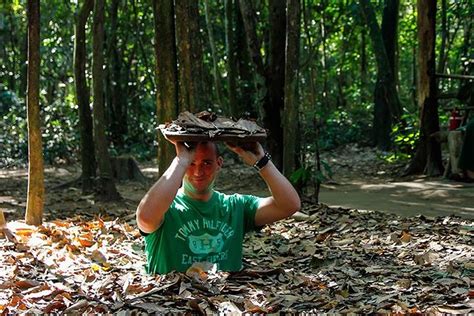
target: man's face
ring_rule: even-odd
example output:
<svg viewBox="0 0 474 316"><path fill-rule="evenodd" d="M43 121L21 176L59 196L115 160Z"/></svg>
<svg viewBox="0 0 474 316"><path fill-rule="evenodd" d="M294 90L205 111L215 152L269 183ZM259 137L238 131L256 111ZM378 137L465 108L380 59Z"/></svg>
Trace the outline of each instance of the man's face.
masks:
<svg viewBox="0 0 474 316"><path fill-rule="evenodd" d="M218 172L221 168L223 163L222 157L217 156L216 148L213 143L207 142L209 143L199 143L196 148L194 159L186 171L184 178L184 180L194 188L196 194L205 194L209 192Z"/></svg>

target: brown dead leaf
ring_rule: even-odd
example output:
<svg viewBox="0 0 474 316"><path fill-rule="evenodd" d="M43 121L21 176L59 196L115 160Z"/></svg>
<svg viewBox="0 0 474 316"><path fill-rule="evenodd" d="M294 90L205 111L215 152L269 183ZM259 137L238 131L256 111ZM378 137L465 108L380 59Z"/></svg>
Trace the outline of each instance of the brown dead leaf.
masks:
<svg viewBox="0 0 474 316"><path fill-rule="evenodd" d="M404 230L402 233L401 237L399 238L401 242L405 243L409 243L410 242L412 238L409 232Z"/></svg>
<svg viewBox="0 0 474 316"><path fill-rule="evenodd" d="M29 228L17 228L14 233L19 236L26 237L30 237L34 231L33 229Z"/></svg>
<svg viewBox="0 0 474 316"><path fill-rule="evenodd" d="M248 313L252 313L252 314L256 313L260 314L261 313L267 313L266 309L259 305L258 305L251 300L247 299L244 300L244 304L245 312Z"/></svg>
<svg viewBox="0 0 474 316"><path fill-rule="evenodd" d="M87 300L83 299L76 302L76 303L70 306L66 309L64 310L64 314L74 313L76 312L80 313L80 311L88 307L89 306L89 302Z"/></svg>
<svg viewBox="0 0 474 316"><path fill-rule="evenodd" d="M60 311L65 309L66 307L65 303L63 301L59 300L55 300L47 305L42 311L48 314L52 313L54 311Z"/></svg>
<svg viewBox="0 0 474 316"><path fill-rule="evenodd" d="M92 234L88 233L84 233L86 234L82 234L80 237L76 238L76 239L82 247L90 247L94 245L95 243L93 239Z"/></svg>
<svg viewBox="0 0 474 316"><path fill-rule="evenodd" d="M20 280L15 282L14 284L17 288L22 289L22 290L27 289L40 285L40 282L34 280L30 280L24 279L26 280Z"/></svg>
<svg viewBox="0 0 474 316"><path fill-rule="evenodd" d="M204 282L204 281L208 280L209 276L210 273L214 274L217 270L217 266L218 265L207 262L196 262L189 268L188 269L185 274L189 277L193 278L196 280Z"/></svg>
<svg viewBox="0 0 474 316"><path fill-rule="evenodd" d="M98 250L94 250L91 255L91 259L97 263L102 264L106 263L107 262L107 258L106 257L103 253Z"/></svg>
<svg viewBox="0 0 474 316"><path fill-rule="evenodd" d="M7 306L12 308L12 310L17 310L24 311L28 309L27 305L24 302L22 297L15 295L11 297L11 299Z"/></svg>
<svg viewBox="0 0 474 316"><path fill-rule="evenodd" d="M24 296L25 299L30 299L34 300L39 299L45 299L50 296L55 292L55 290L50 288L48 289L36 292L30 293Z"/></svg>
<svg viewBox="0 0 474 316"><path fill-rule="evenodd" d="M416 255L414 256L414 260L416 264L421 265L431 264L438 256L434 253L429 250L421 254Z"/></svg>
<svg viewBox="0 0 474 316"><path fill-rule="evenodd" d="M406 289L410 288L411 284L411 280L409 279L400 279L402 280L398 280L396 284L397 284L398 287Z"/></svg>
<svg viewBox="0 0 474 316"><path fill-rule="evenodd" d="M69 227L72 225L71 223L67 221L57 220L53 220L52 223L56 225L56 226L68 228Z"/></svg>
<svg viewBox="0 0 474 316"><path fill-rule="evenodd" d="M206 281L208 277L207 273L200 267L191 266L186 272L186 275L193 278L198 279L202 281Z"/></svg>

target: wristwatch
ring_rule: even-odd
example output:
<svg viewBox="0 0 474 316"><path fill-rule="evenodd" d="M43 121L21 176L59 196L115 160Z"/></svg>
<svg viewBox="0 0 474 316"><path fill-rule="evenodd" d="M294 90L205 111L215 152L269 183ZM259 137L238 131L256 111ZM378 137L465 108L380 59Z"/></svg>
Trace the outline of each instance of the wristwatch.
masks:
<svg viewBox="0 0 474 316"><path fill-rule="evenodd" d="M265 152L264 156L257 161L255 163L253 166L257 171L259 171L264 168L271 159L271 157L269 153L267 152Z"/></svg>

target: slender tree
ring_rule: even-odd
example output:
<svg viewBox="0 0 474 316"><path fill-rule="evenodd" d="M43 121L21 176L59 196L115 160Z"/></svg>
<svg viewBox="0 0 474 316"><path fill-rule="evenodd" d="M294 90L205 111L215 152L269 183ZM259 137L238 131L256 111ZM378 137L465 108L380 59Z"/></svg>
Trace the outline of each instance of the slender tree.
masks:
<svg viewBox="0 0 474 316"><path fill-rule="evenodd" d="M366 45L367 47L366 40L367 36L365 27L362 27L360 35L361 33L360 62L360 90L361 102L365 104L369 99L367 91L368 89L368 73L367 50Z"/></svg>
<svg viewBox="0 0 474 316"><path fill-rule="evenodd" d="M239 0L234 0L235 24L235 40L236 44L235 50L236 54L238 78L237 81L237 96L236 115L240 116L245 113L251 117L257 118L258 114L254 106L254 103L252 99L252 95L255 95L255 86L253 83L253 76L254 72L252 69L252 62L250 58L244 25L239 3Z"/></svg>
<svg viewBox="0 0 474 316"><path fill-rule="evenodd" d="M29 160L28 169L28 185L27 202L25 220L27 224L36 225L40 225L42 222L44 203L44 173L40 116L39 91L40 57L40 0L28 0L27 5L28 33L28 57L27 80L27 96L26 100L27 106L28 138L28 156Z"/></svg>
<svg viewBox="0 0 474 316"><path fill-rule="evenodd" d="M398 28L400 0L385 0L382 19L381 28L382 37L385 49L393 79L395 83L398 82L397 61L398 35Z"/></svg>
<svg viewBox="0 0 474 316"><path fill-rule="evenodd" d="M284 109L285 89L285 56L286 38L281 34L286 34L286 5L285 1L269 1L269 29L271 30L269 38L269 51L267 72L267 82L270 102L264 102L264 108L265 112L264 121L270 127L273 134L273 150L275 157L276 165L283 169L283 132L281 115Z"/></svg>
<svg viewBox="0 0 474 316"><path fill-rule="evenodd" d="M90 106L90 93L87 85L86 70L86 36L85 29L88 18L93 8L94 0L84 0L82 5L76 17L75 30L74 57L74 80L76 92L76 101L78 105L79 114L80 144L82 175L81 173L82 190L83 194L87 194L93 192L94 188L94 181L96 174L96 166L93 133L92 112Z"/></svg>
<svg viewBox="0 0 474 316"><path fill-rule="evenodd" d="M328 48L327 50L328 42L328 32L326 24L326 14L325 9L327 6L327 1L321 1L322 5L322 9L321 11L319 24L320 28L320 35L322 42L321 66L322 70L321 72L321 76L323 80L323 87L322 94L324 102L322 102L324 106L326 111L329 112L331 104L329 96L329 92L328 75L329 71L328 56Z"/></svg>
<svg viewBox="0 0 474 316"><path fill-rule="evenodd" d="M417 90L418 104L420 111L420 137L415 155L407 169L406 174L424 173L431 176L442 175L443 169L440 144L431 135L439 130L438 104L437 103L437 87L435 73L436 66L435 59L435 50L436 0L417 0L418 51L418 85Z"/></svg>
<svg viewBox="0 0 474 316"><path fill-rule="evenodd" d="M107 66L105 71L106 79L106 102L109 115L108 125L110 129L111 141L116 149L124 149L124 143L128 128L127 119L127 97L126 88L129 82L123 76L122 47L118 44L120 43L118 34L119 20L119 14L120 0L112 0L108 11L110 24L107 35L106 48Z"/></svg>
<svg viewBox="0 0 474 316"><path fill-rule="evenodd" d="M97 186L97 193L99 198L106 200L115 200L121 198L115 186L110 159L105 131L105 117L104 94L104 72L103 68L104 62L103 51L104 45L104 10L105 0L95 0L93 13L93 61L92 65L93 87L93 115L95 148L97 156L99 174Z"/></svg>
<svg viewBox="0 0 474 316"><path fill-rule="evenodd" d="M178 114L178 101L177 64L175 34L174 14L174 9L173 0L154 0L155 40L156 73L157 79L157 117L158 123L171 122ZM159 175L161 176L166 170L170 164L175 154L173 146L158 132L158 153Z"/></svg>
<svg viewBox="0 0 474 316"><path fill-rule="evenodd" d="M229 102L230 114L236 117L239 115L238 111L236 95L237 93L237 64L236 57L237 55L235 42L234 37L234 9L233 0L225 0L225 29L227 64L228 95Z"/></svg>
<svg viewBox="0 0 474 316"><path fill-rule="evenodd" d="M199 5L198 1L175 1L177 49L177 58L179 66L179 107L180 111L185 110L196 112L204 109L206 105L203 89L202 58L202 45L199 24Z"/></svg>
<svg viewBox="0 0 474 316"><path fill-rule="evenodd" d="M222 96L221 77L218 67L218 59L216 47L214 37L213 24L211 20L209 4L208 0L204 0L205 14L209 44L211 49L211 53L213 68L213 75L215 88L215 92L218 103L222 109L228 110L225 104Z"/></svg>
<svg viewBox="0 0 474 316"><path fill-rule="evenodd" d="M301 18L300 5L300 0L287 0L286 44L285 55L286 53L285 65L284 108L285 114L284 119L283 164L284 176L289 177L295 171L296 145L298 126L298 114L299 106L297 89L299 65L300 22Z"/></svg>
<svg viewBox="0 0 474 316"><path fill-rule="evenodd" d="M438 61L437 70L438 73L444 73L444 69L446 64L446 44L448 35L447 16L447 0L442 0L441 3L441 33L440 31L441 38L441 42Z"/></svg>
<svg viewBox="0 0 474 316"><path fill-rule="evenodd" d="M394 50L396 41L395 38L397 35L395 26L386 31L385 37L385 41L377 21L374 10L369 0L360 0L360 5L367 24L374 49L377 65L377 79L374 94L374 125L373 130L374 140L374 144L382 150L388 150L391 146L391 141L390 136L392 123L400 120L401 116L401 106L395 84L392 65L387 51L389 50L391 56L395 56ZM399 2L396 0L386 0L386 4L391 10L386 11L384 15L385 19L394 18L394 15L398 15L398 5L391 5L391 1ZM388 43L388 49L384 44Z"/></svg>
<svg viewBox="0 0 474 316"><path fill-rule="evenodd" d="M284 64L285 38L280 34L285 34L286 22L285 3L281 1L270 1L270 28L273 32L270 36L269 61L268 67L265 66L261 52L260 42L257 36L256 30L255 13L249 0L240 0L239 2L246 34L246 38L250 55L255 71L255 79L257 94L260 98L256 104L261 108L264 126L271 132L267 141L267 145L272 155L274 163L278 168L282 169L283 151L283 132L280 113L283 109L284 103Z"/></svg>

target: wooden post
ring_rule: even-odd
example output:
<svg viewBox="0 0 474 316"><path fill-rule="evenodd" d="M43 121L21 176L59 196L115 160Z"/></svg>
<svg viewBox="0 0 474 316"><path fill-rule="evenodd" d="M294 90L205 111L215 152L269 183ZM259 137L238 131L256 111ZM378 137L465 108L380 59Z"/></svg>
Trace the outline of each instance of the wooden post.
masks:
<svg viewBox="0 0 474 316"><path fill-rule="evenodd" d="M451 171L452 174L459 174L463 171L459 168L458 163L459 159L463 142L463 133L460 131L450 131L448 134L448 142L449 156Z"/></svg>

